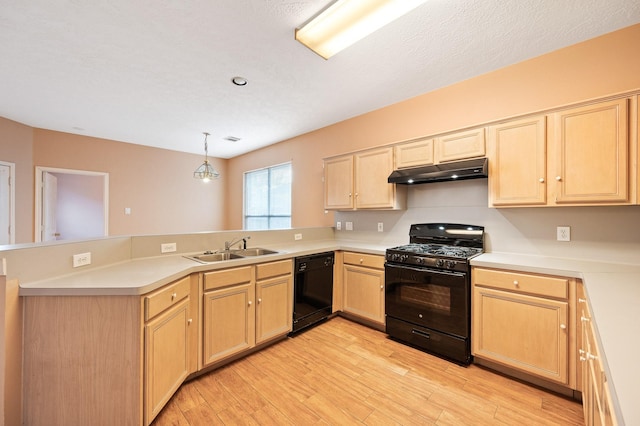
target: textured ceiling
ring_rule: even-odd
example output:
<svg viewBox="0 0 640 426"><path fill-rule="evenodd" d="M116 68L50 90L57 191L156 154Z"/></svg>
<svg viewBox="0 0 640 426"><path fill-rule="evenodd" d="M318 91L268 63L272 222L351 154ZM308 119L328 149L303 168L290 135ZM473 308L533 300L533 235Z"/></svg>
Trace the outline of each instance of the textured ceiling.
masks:
<svg viewBox="0 0 640 426"><path fill-rule="evenodd" d="M330 0L152 0L0 0L0 116L35 127L93 136L187 152L203 153L202 132L209 131L209 154L215 157L228 158L487 72L640 22L640 0L430 0L417 9L326 61L294 40L294 29L329 4ZM238 88L229 81L234 76L244 76L250 84ZM230 135L241 138L237 143L223 140Z"/></svg>

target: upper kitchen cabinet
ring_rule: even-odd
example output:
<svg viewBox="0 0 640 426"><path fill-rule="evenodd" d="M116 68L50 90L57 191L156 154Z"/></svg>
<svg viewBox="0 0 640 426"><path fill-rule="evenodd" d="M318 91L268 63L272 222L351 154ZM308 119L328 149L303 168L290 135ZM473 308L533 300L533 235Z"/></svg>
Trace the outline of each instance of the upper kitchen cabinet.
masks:
<svg viewBox="0 0 640 426"><path fill-rule="evenodd" d="M533 205L546 205L546 117L542 115L528 118L515 120L488 127L489 189L489 202L490 206Z"/></svg>
<svg viewBox="0 0 640 426"><path fill-rule="evenodd" d="M435 155L436 163L458 160L477 157L484 157L486 153L485 142L485 127L479 128L453 133L435 138Z"/></svg>
<svg viewBox="0 0 640 426"><path fill-rule="evenodd" d="M617 99L584 106L556 111L549 114L517 119L490 126L488 130L489 182L489 205L493 207L608 205L630 204L635 202L636 173L631 160L636 153L637 145L630 136L629 110L635 111L636 100Z"/></svg>
<svg viewBox="0 0 640 426"><path fill-rule="evenodd" d="M434 164L434 138L427 138L401 144L394 146L395 162L395 169L399 169L415 167Z"/></svg>
<svg viewBox="0 0 640 426"><path fill-rule="evenodd" d="M631 148L629 133L629 99L619 99L581 107L559 111L550 115L549 126L549 136L552 143L549 158L549 178L556 182L550 187L553 193L548 202L555 205L580 204L627 204L631 202L630 180L631 176L630 156Z"/></svg>
<svg viewBox="0 0 640 426"><path fill-rule="evenodd" d="M324 166L325 209L345 210L350 209L399 209L404 207L406 188L397 189L395 184L389 184L387 179L394 169L394 163L393 146L359 152L355 154L325 159Z"/></svg>

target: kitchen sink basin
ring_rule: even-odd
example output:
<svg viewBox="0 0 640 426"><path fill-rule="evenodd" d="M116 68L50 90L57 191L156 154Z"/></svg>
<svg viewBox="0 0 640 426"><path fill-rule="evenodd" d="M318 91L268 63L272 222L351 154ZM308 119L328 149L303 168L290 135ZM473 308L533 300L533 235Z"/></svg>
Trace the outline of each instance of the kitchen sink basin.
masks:
<svg viewBox="0 0 640 426"><path fill-rule="evenodd" d="M202 263L210 263L228 260L237 259L248 257L260 256L279 253L277 251L261 248L253 248L249 249L243 249L228 251L224 251L213 253L207 253L198 255L184 256L187 258Z"/></svg>
<svg viewBox="0 0 640 426"><path fill-rule="evenodd" d="M206 254L190 256L186 256L187 258L203 263L208 263L221 261L234 259L238 259L244 257L237 254L229 252L218 252L220 253Z"/></svg>
<svg viewBox="0 0 640 426"><path fill-rule="evenodd" d="M273 254L279 253L277 251L261 248L253 248L249 249L246 249L236 250L231 253L239 255L243 257L258 256Z"/></svg>

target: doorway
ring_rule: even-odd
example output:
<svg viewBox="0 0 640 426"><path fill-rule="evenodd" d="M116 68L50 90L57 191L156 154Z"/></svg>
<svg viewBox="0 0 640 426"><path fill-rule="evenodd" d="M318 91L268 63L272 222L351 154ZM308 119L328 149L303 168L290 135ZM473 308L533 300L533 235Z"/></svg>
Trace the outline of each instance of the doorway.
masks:
<svg viewBox="0 0 640 426"><path fill-rule="evenodd" d="M36 167L36 200L35 207L36 211L35 236L36 242L85 239L108 236L108 173L44 167Z"/></svg>
<svg viewBox="0 0 640 426"><path fill-rule="evenodd" d="M15 244L15 163L0 161L0 245Z"/></svg>

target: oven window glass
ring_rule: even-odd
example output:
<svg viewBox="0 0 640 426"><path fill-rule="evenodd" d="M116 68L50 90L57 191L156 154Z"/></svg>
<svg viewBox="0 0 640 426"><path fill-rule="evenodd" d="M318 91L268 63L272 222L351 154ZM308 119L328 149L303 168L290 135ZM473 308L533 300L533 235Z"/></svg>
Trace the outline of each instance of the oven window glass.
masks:
<svg viewBox="0 0 640 426"><path fill-rule="evenodd" d="M447 287L431 284L424 284L419 286L405 285L399 287L400 291L400 299L404 302L425 307L426 308L444 315L451 315L451 289Z"/></svg>

